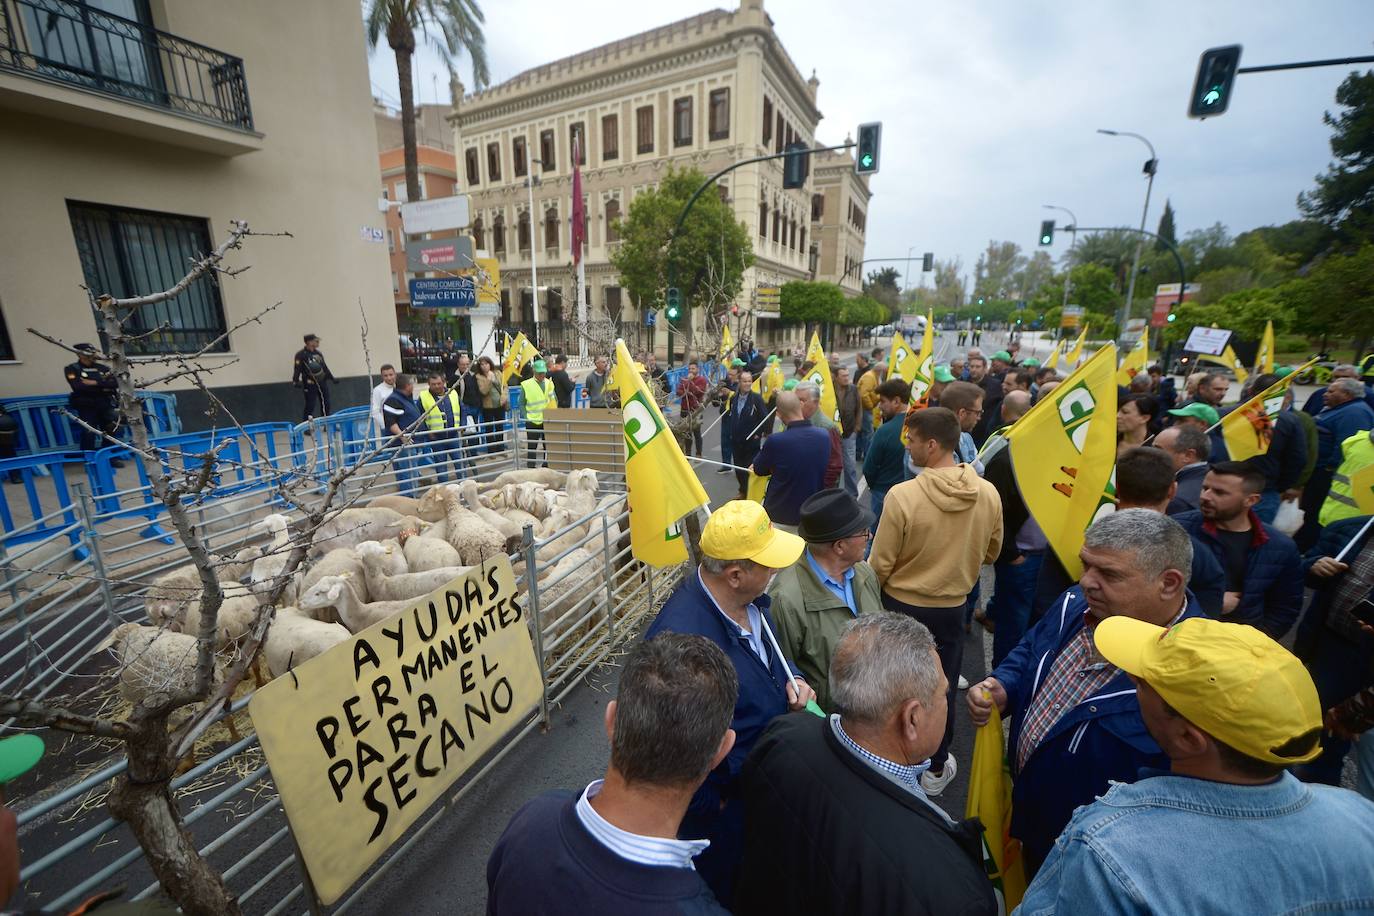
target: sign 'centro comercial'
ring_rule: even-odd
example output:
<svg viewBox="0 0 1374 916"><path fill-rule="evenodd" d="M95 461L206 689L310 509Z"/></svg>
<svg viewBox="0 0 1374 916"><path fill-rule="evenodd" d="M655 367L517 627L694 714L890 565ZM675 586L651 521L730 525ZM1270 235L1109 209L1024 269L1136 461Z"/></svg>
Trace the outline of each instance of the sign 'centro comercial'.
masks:
<svg viewBox="0 0 1374 916"><path fill-rule="evenodd" d="M515 601L515 585L509 560L504 555L473 569L396 615L374 625L261 688L250 701L249 710L306 867L323 904L335 902L461 775L536 708L541 695L541 680L523 608Z"/></svg>

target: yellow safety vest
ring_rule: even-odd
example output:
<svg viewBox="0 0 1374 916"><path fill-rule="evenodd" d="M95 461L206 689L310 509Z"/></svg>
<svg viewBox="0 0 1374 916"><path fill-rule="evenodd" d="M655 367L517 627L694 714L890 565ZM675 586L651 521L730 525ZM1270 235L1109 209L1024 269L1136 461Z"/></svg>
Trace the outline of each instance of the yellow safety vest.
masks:
<svg viewBox="0 0 1374 916"><path fill-rule="evenodd" d="M446 428L456 428L461 422L461 409L457 394L454 390L449 389L444 396L450 403L453 413L454 427L446 427L444 414L438 405L440 399L435 398L426 388L419 394L419 404L424 413L427 429L432 432L442 430Z"/></svg>
<svg viewBox="0 0 1374 916"><path fill-rule="evenodd" d="M1320 509L1319 522L1323 527L1339 520L1363 515L1354 498L1350 478L1358 471L1374 462L1374 432L1362 431L1347 438L1341 444L1343 459L1333 478L1328 496Z"/></svg>
<svg viewBox="0 0 1374 916"><path fill-rule="evenodd" d="M534 378L524 380L521 384L522 399L527 422L542 425L544 417L544 411L549 404L555 400L555 390L552 380L546 377L542 385Z"/></svg>

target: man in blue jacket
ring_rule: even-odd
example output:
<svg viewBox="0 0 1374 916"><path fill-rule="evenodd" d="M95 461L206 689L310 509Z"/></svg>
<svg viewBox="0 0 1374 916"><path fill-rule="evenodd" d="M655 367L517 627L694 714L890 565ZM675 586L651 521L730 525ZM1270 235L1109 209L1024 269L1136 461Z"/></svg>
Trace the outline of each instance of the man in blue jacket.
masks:
<svg viewBox="0 0 1374 916"><path fill-rule="evenodd" d="M739 682L739 692L731 727L737 737L733 748L696 792L679 831L683 838L710 840L711 846L696 859L696 868L721 903L729 908L743 841L743 801L736 792L738 777L744 761L766 726L777 716L802 708L816 696L793 664L781 656L773 636L776 629L769 613L770 596L763 594L774 573L797 562L806 545L801 538L773 527L763 507L752 501L734 499L713 513L703 530L700 546L703 558L699 568L685 577L646 632L646 639L667 631L701 635L720 646L734 665Z"/></svg>
<svg viewBox="0 0 1374 916"><path fill-rule="evenodd" d="M1203 613L1186 586L1193 548L1186 531L1168 517L1147 509L1125 509L1103 517L1088 529L1080 556L1084 569L1079 585L1066 591L992 675L969 689L967 703L974 725L985 724L994 704L1011 719L1009 752L1013 778L1011 835L1021 840L1028 876L1034 875L1076 807L1089 803L1107 790L1110 781L1131 782L1143 766L1165 767L1168 760L1146 730L1131 678L1099 654L1092 639L1095 626L1106 617L1125 616L1162 626Z"/></svg>
<svg viewBox="0 0 1374 916"><path fill-rule="evenodd" d="M1325 407L1316 417L1318 440L1318 454L1315 466L1303 489L1300 506L1304 513L1304 524L1294 537L1300 549L1308 550L1316 543L1321 527L1318 519L1321 507L1329 493L1333 477L1342 460L1341 443L1356 433L1374 428L1374 411L1365 400L1365 386L1358 378L1340 378L1329 384L1324 396Z"/></svg>
<svg viewBox="0 0 1374 916"><path fill-rule="evenodd" d="M1222 620L1255 626L1275 639L1281 639L1298 617L1303 603L1303 576L1300 554L1292 539L1262 522L1253 510L1266 483L1262 472L1246 462L1219 462L1212 465L1204 479L1198 510L1178 514L1173 518L1206 547L1211 550L1225 572L1227 584L1222 609Z"/></svg>

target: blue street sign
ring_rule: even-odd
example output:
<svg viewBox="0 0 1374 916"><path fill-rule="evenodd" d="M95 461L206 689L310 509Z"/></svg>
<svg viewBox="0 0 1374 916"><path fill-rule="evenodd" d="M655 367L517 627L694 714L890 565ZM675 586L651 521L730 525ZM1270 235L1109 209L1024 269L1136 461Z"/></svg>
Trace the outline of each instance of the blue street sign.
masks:
<svg viewBox="0 0 1374 916"><path fill-rule="evenodd" d="M411 306L417 308L435 308L442 307L471 308L476 306L476 289L473 277L410 279L409 284Z"/></svg>
<svg viewBox="0 0 1374 916"><path fill-rule="evenodd" d="M656 316L654 312L650 311L651 312L646 312L645 317L646 326L654 327L656 323Z"/></svg>

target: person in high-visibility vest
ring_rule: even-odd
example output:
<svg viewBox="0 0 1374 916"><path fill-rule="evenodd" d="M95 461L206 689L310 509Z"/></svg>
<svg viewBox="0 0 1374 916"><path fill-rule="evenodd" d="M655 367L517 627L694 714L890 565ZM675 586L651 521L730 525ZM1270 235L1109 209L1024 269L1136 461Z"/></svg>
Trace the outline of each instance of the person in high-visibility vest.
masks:
<svg viewBox="0 0 1374 916"><path fill-rule="evenodd" d="M460 434L461 422L461 403L457 391L448 389L442 370L429 373L427 390L420 392L418 400L420 408L424 415L429 445L436 476L441 482L445 479L446 465L452 462L455 480L463 475L465 462L461 452Z"/></svg>
<svg viewBox="0 0 1374 916"><path fill-rule="evenodd" d="M538 449L544 441L544 411L551 404L556 406L554 383L547 376L547 363L542 359L536 359L532 363L533 376L521 382L522 405L526 423L528 465L534 468ZM543 465L547 466L547 449Z"/></svg>
<svg viewBox="0 0 1374 916"><path fill-rule="evenodd" d="M1342 461L1335 473L1326 499L1320 509L1319 522L1324 527L1336 521L1365 514L1358 506L1353 494L1351 478L1357 472L1374 462L1374 431L1360 431L1341 442Z"/></svg>

